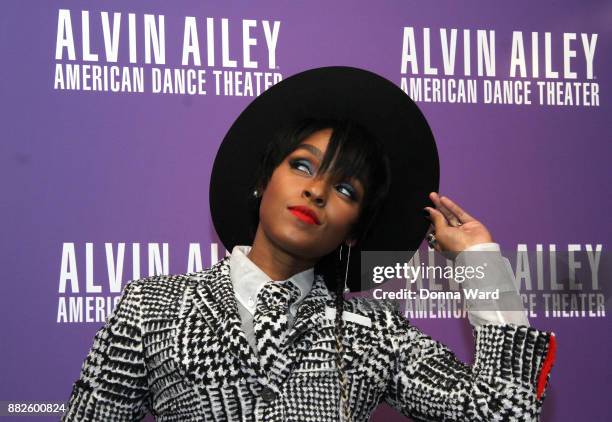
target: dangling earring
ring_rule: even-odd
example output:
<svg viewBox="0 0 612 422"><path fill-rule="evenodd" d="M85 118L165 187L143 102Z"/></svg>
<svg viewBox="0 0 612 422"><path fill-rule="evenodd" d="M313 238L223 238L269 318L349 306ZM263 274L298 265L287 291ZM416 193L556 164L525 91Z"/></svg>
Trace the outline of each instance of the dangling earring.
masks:
<svg viewBox="0 0 612 422"><path fill-rule="evenodd" d="M344 281L344 293L348 293L351 291L350 290L347 284L348 270L350 261L351 245L348 245L347 261L346 265ZM340 263L342 259L342 249L344 245L345 244L342 244L340 250L340 254L339 259Z"/></svg>
<svg viewBox="0 0 612 422"><path fill-rule="evenodd" d="M254 196L252 197L258 198L260 195L259 191L256 189L255 189L252 194Z"/></svg>

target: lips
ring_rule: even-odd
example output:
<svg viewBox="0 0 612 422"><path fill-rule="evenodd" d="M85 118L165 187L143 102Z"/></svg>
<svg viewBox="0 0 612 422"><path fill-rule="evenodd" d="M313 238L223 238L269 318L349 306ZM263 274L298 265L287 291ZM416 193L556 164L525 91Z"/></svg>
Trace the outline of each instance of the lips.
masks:
<svg viewBox="0 0 612 422"><path fill-rule="evenodd" d="M305 206L294 206L292 207L288 207L291 213L299 219L307 223L315 225L319 225L320 221L314 211L309 208Z"/></svg>

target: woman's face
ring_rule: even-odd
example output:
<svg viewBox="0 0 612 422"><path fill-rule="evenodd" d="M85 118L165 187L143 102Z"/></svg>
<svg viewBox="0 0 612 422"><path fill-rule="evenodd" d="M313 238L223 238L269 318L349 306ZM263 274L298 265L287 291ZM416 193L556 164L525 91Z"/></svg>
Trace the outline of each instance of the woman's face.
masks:
<svg viewBox="0 0 612 422"><path fill-rule="evenodd" d="M364 192L362 184L357 179L343 180L330 180L330 173L319 174L318 169L325 153L332 133L332 129L323 129L306 138L293 152L288 155L274 171L263 193L259 213L260 221L258 231L262 230L269 241L289 253L308 259L319 258L336 249L341 242L350 239L351 228L358 220L363 200ZM333 161L329 168L333 168Z"/></svg>

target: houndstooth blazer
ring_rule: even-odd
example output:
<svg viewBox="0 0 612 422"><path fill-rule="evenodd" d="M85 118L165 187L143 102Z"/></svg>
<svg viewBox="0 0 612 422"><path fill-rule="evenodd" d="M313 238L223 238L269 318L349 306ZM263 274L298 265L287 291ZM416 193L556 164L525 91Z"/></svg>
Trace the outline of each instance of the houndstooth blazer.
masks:
<svg viewBox="0 0 612 422"><path fill-rule="evenodd" d="M311 291L301 305L274 367L269 373L263 373L257 358L243 333L229 274L229 261L228 256L207 270L186 275L156 276L128 283L119 304L103 328L99 330L73 389L63 421L138 421L149 411L160 421L339 421L339 385L335 362L335 343L333 314L334 298L321 277L316 277ZM349 386L349 406L353 421L367 421L375 408L383 400L416 421L537 421L545 396L555 349L554 335L530 327L511 325L484 325L474 329L476 349L475 363L470 367L459 361L448 348L417 330L392 305L356 297L345 302L344 364Z"/></svg>

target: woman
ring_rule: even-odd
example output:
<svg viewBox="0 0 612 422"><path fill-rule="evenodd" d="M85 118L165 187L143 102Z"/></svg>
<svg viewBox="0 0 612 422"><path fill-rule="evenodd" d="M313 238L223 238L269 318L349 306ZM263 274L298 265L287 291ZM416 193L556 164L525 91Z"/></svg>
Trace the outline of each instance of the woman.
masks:
<svg viewBox="0 0 612 422"><path fill-rule="evenodd" d="M438 166L433 139L424 119L411 101L388 81L363 70L334 67L308 71L281 82L254 101L234 124L218 153L211 179L211 207L216 230L231 255L204 271L188 275L158 276L129 283L113 315L98 333L74 389L64 420L138 420L148 410L162 421L210 420L305 421L367 420L382 399L415 420L535 420L539 416L555 348L554 335L531 328L523 320L489 322L476 326L476 361L472 367L462 364L446 347L413 328L391 305L364 298L343 299L343 292L369 288L368 280L361 280L357 250L416 250L429 224L419 211L428 204L426 191L437 208L426 207L436 228L430 244L442 252L460 252L493 242L486 228L447 198L436 195ZM292 120L291 129L271 140L270 133ZM254 224L255 232L249 231L249 211ZM264 145L266 150L261 163L257 158Z"/></svg>

